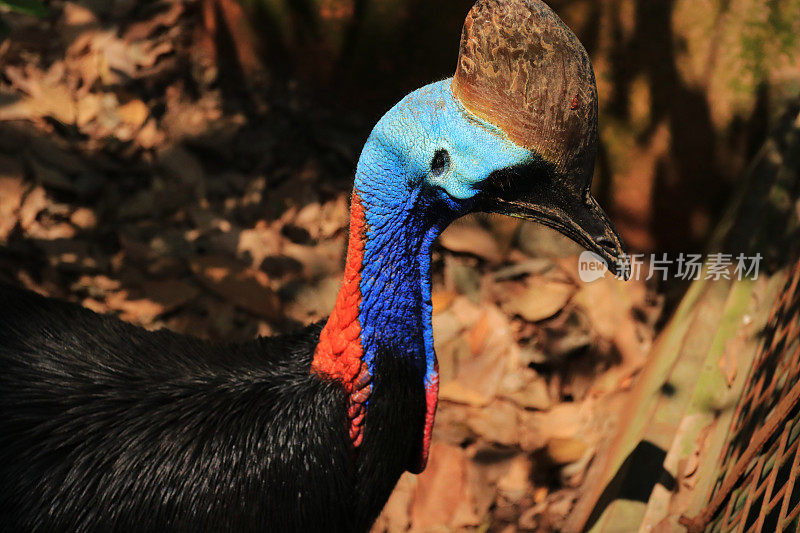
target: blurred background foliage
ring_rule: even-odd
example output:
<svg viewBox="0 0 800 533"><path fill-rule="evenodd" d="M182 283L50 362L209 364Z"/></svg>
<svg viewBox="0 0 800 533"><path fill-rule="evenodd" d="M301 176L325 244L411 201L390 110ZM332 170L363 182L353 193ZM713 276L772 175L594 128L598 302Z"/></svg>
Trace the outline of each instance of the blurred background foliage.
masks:
<svg viewBox="0 0 800 533"><path fill-rule="evenodd" d="M599 154L596 193L612 213L629 245L639 251L701 250L735 183L786 101L800 91L800 0L555 0L550 3L586 46L595 65L600 99L601 150ZM472 1L460 0L432 4L423 0L240 0L244 10L232 0L198 0L192 4L203 13L206 29L217 40L206 48L233 48L241 68L235 72L225 60L209 73L207 81L251 86L291 89L358 128L364 138L371 124L402 96L421 85L451 75L457 56L460 27ZM109 24L138 4L130 0L85 0L76 4L88 7ZM2 0L0 6L41 16L44 8L37 0Z"/></svg>
<svg viewBox="0 0 800 533"><path fill-rule="evenodd" d="M47 15L47 10L44 5L38 0L0 0L0 9L29 15L37 17L43 17ZM1 17L0 19L0 37L5 37L10 30Z"/></svg>

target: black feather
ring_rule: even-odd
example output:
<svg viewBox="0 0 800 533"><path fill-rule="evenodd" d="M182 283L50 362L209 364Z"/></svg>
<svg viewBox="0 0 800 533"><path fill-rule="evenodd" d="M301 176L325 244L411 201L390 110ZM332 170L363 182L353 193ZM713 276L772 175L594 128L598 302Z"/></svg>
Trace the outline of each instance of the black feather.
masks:
<svg viewBox="0 0 800 533"><path fill-rule="evenodd" d="M377 366L363 444L355 456L347 438L346 394L341 384L319 378L309 371L321 324L312 325L299 333L235 344L210 343L164 330L151 332L74 305L49 299L0 283L0 528L4 531L366 531L379 513L401 473L418 453L424 409L424 391L415 370L398 358L383 356Z"/></svg>

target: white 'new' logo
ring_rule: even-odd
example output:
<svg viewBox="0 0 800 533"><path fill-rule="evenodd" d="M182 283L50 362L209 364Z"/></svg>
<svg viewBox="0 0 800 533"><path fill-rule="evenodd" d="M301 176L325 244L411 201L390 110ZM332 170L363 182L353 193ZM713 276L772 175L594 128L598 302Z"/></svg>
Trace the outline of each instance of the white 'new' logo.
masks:
<svg viewBox="0 0 800 533"><path fill-rule="evenodd" d="M579 274L580 279L584 282L591 282L603 277L604 277L607 271L607 266L604 260L598 255L590 251L585 251L580 254L578 266Z"/></svg>

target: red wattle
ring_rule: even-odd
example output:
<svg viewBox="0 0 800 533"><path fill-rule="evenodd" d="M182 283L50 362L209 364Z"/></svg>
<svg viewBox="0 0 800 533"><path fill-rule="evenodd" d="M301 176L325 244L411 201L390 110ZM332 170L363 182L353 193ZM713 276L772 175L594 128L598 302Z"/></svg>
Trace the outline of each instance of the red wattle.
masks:
<svg viewBox="0 0 800 533"><path fill-rule="evenodd" d="M439 380L438 361L434 361L434 372L426 386L426 410L424 426L422 438L422 446L419 461L416 467L410 471L415 474L421 473L425 468L427 464L429 453L436 410L438 402Z"/></svg>
<svg viewBox="0 0 800 533"><path fill-rule="evenodd" d="M312 371L321 376L340 381L344 386L349 395L348 416L350 420L348 431L353 447L358 449L363 439L363 421L366 410L365 404L371 391L371 377L363 360L363 349L360 336L359 309L362 297L360 290L361 272L363 263L366 228L363 205L358 195L355 191L352 198L349 242L343 284L338 294L334 308L320 335L311 366Z"/></svg>

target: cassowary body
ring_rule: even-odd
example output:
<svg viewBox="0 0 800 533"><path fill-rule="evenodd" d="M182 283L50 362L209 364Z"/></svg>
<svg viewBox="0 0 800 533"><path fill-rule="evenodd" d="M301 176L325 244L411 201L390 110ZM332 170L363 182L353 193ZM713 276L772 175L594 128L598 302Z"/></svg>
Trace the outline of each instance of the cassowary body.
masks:
<svg viewBox="0 0 800 533"><path fill-rule="evenodd" d="M321 325L311 325L299 333L236 344L214 344L164 330L151 332L79 307L0 284L0 486L0 531L365 531L380 511L399 475L416 459L424 416L424 392L396 357L378 358L363 442L355 461L348 437L347 395L339 383L309 372Z"/></svg>
<svg viewBox="0 0 800 533"><path fill-rule="evenodd" d="M591 65L580 43L547 6L537 0L479 0L466 21L456 77L426 86L408 95L380 120L366 142L358 164L352 198L348 252L343 283L329 320L294 334L236 344L216 344L165 331L149 332L70 304L51 300L0 284L0 529L10 531L366 531L371 526L403 471L422 472L426 463L437 400L438 375L431 323L430 257L432 243L448 224L471 211L495 212L535 220L554 227L614 263L624 257L619 237L589 192L596 147L597 98Z"/></svg>

